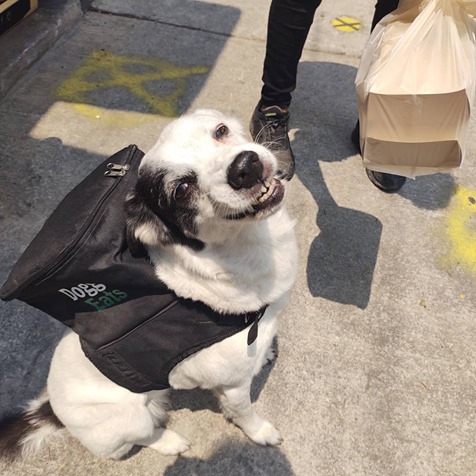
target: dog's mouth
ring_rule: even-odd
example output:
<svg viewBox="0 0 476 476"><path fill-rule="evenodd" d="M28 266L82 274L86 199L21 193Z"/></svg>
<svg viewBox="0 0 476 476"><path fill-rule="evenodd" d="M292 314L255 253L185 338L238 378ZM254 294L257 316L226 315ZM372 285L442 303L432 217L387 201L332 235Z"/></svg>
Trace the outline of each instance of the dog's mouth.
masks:
<svg viewBox="0 0 476 476"><path fill-rule="evenodd" d="M275 178L270 178L265 181L261 181L262 185L260 190L260 194L256 196L251 206L251 210L225 216L226 219L235 220L243 219L247 217L256 217L259 215L269 215L275 211L284 198L285 188L281 181Z"/></svg>

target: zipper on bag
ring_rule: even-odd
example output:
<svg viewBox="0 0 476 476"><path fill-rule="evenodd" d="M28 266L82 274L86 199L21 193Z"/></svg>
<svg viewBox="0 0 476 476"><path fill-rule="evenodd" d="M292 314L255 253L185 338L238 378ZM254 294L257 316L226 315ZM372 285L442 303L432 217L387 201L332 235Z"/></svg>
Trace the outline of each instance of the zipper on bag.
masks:
<svg viewBox="0 0 476 476"><path fill-rule="evenodd" d="M121 177L125 175L126 175L127 171L130 167L129 164L122 165L113 163L108 163L106 167L108 169L104 174L104 176L115 177Z"/></svg>

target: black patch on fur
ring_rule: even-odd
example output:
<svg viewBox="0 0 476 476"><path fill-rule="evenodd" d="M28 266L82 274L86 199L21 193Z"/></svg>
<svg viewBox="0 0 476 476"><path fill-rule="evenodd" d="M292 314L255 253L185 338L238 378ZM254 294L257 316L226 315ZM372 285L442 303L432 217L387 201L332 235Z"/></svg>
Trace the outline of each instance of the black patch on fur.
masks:
<svg viewBox="0 0 476 476"><path fill-rule="evenodd" d="M140 170L138 179L134 189L125 202L127 221L127 240L133 254L139 254L141 245L134 235L135 230L143 224L150 225L156 230L158 241L164 245L181 244L198 251L203 249L205 245L202 241L189 237L197 234L196 223L197 210L193 205L195 194L191 193L187 200L175 201L171 192L167 190L165 182L165 171L152 171L146 167ZM192 172L177 182L177 186L181 181L186 181L196 187L197 179L196 174Z"/></svg>
<svg viewBox="0 0 476 476"><path fill-rule="evenodd" d="M54 412L49 401L42 404L34 414L34 416L42 421L42 422L51 424L58 428L63 428L64 426L58 418Z"/></svg>
<svg viewBox="0 0 476 476"><path fill-rule="evenodd" d="M37 410L32 413L23 413L18 415L14 415L6 418L0 422L0 455L7 460L12 461L21 456L22 446L22 441L30 434L48 423L53 425L58 429L64 427L54 413L49 402L49 401L42 404Z"/></svg>

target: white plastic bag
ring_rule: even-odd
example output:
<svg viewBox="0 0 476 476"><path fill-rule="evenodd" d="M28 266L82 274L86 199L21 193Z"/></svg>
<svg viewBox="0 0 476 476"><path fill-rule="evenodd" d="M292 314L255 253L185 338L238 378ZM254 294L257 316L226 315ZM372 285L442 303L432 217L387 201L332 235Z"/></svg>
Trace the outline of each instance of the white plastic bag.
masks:
<svg viewBox="0 0 476 476"><path fill-rule="evenodd" d="M476 82L476 23L472 15L476 14L476 0L401 0L398 9L381 20L372 33L364 50L355 83L359 102L360 140L364 166L372 170L410 177L448 171L459 167L462 163L471 107L474 101Z"/></svg>

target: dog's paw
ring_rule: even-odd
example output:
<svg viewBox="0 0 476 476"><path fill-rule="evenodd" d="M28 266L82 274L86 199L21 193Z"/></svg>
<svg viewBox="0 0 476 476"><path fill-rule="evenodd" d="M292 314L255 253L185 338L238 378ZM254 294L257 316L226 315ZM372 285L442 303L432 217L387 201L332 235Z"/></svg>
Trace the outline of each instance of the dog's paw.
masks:
<svg viewBox="0 0 476 476"><path fill-rule="evenodd" d="M165 455L177 455L189 450L190 446L189 442L183 437L174 431L168 429L164 429L160 438L157 441L147 446Z"/></svg>
<svg viewBox="0 0 476 476"><path fill-rule="evenodd" d="M255 443L266 446L276 446L282 443L283 440L279 432L269 421L263 420L262 424L258 431L251 433L246 433Z"/></svg>

